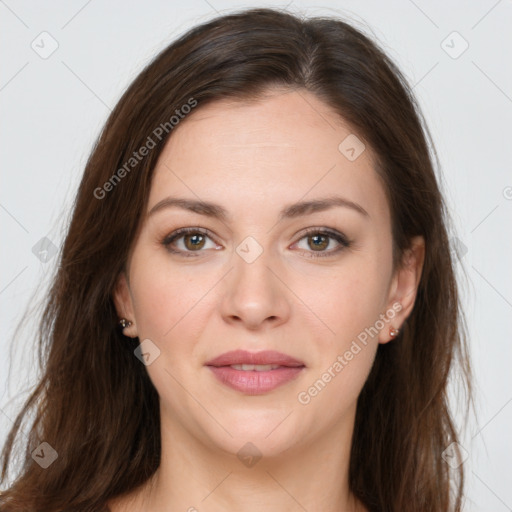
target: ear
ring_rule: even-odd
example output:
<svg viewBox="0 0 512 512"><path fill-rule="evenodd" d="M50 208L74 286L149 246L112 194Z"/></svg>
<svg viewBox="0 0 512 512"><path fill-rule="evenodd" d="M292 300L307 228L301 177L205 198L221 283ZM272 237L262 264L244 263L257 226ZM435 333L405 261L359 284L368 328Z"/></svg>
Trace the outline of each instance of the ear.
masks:
<svg viewBox="0 0 512 512"><path fill-rule="evenodd" d="M405 251L401 264L396 270L390 285L386 314L389 319L389 321L379 334L379 343L386 343L394 339L389 332L389 328L400 329L407 318L413 309L423 268L425 253L425 242L423 236L417 236L412 239L410 248ZM393 317L387 313L392 311L395 313Z"/></svg>
<svg viewBox="0 0 512 512"><path fill-rule="evenodd" d="M138 337L133 304L133 302L129 286L127 277L124 271L119 274L114 290L113 297L115 307L120 320L123 318L131 322L133 324L123 329L123 335L134 338Z"/></svg>

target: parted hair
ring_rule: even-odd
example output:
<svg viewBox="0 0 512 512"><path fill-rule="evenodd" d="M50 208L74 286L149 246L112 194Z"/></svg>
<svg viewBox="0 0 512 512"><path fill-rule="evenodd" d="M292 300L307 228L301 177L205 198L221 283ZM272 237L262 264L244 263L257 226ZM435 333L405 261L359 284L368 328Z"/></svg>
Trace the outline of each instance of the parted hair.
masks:
<svg viewBox="0 0 512 512"><path fill-rule="evenodd" d="M379 346L371 372L358 399L349 470L349 488L371 512L460 512L463 494L463 466L453 470L443 461L442 451L459 437L448 402L448 380L451 370L462 376L467 396L471 389L465 325L449 240L449 219L435 165L437 160L431 138L411 88L397 66L375 41L352 24L333 17L307 17L273 9L259 8L230 13L197 25L160 52L130 84L107 119L85 166L59 257L59 264L42 311L38 337L41 371L39 380L17 416L3 448L1 482L5 484L23 422L30 418L16 475L0 498L1 512L107 511L106 502L143 484L153 475L160 463L160 424L158 395L144 367L132 353L139 343L122 335L113 301L114 286L125 265L145 210L156 162L173 130L168 130L142 160L100 199L97 193L145 142L158 126L168 122L176 110L194 98L196 111L208 103L227 98L256 101L274 87L311 92L344 119L376 156L375 170L382 179L391 212L394 268L399 266L413 236L424 236L426 247L424 265L414 307L396 340ZM45 470L35 463L30 453L44 440L58 452L58 458Z"/></svg>

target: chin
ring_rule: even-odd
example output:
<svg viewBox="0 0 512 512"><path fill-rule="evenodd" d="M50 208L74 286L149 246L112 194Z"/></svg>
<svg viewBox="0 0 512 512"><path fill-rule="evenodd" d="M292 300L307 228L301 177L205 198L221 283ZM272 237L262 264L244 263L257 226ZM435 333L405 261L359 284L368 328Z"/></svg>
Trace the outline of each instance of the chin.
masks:
<svg viewBox="0 0 512 512"><path fill-rule="evenodd" d="M228 430L229 434L220 428L214 431L208 426L209 433L211 436L209 444L215 444L223 451L237 455L241 452L253 450L266 457L278 456L296 444L303 436L300 432L300 426L295 424L291 409L285 410L277 410L245 413L239 411L224 415L219 421Z"/></svg>

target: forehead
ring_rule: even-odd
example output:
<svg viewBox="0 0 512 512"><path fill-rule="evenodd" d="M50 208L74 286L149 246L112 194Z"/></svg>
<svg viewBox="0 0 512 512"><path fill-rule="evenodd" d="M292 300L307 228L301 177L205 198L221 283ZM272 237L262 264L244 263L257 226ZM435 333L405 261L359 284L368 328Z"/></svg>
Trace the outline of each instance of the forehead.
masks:
<svg viewBox="0 0 512 512"><path fill-rule="evenodd" d="M148 205L149 209L168 195L212 201L223 204L227 208L248 210L252 205L261 211L262 201L266 208L280 210L283 204L337 194L363 205L372 216L388 216L388 208L382 183L374 169L374 159L370 147L363 148L362 142L341 117L311 93L294 91L270 94L256 101L219 100L203 106L199 105L174 130L157 162Z"/></svg>

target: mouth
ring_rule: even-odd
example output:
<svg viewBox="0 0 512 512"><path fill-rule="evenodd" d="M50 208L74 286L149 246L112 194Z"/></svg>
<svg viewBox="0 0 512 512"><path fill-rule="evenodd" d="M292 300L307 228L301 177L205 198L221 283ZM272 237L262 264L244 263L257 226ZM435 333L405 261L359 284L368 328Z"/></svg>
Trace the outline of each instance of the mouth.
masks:
<svg viewBox="0 0 512 512"><path fill-rule="evenodd" d="M265 351L254 353L238 350L223 354L205 364L219 381L230 388L248 395L260 395L271 391L297 378L304 369L306 365L301 361L285 354L273 351Z"/></svg>

